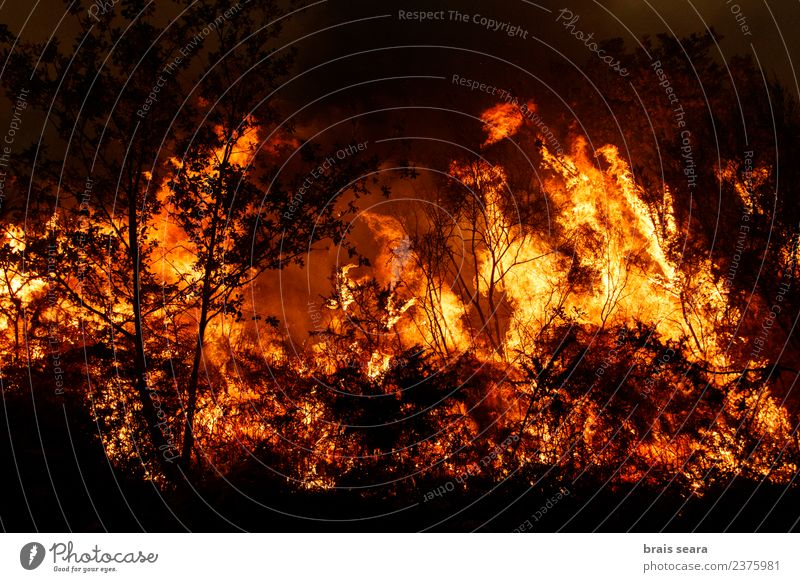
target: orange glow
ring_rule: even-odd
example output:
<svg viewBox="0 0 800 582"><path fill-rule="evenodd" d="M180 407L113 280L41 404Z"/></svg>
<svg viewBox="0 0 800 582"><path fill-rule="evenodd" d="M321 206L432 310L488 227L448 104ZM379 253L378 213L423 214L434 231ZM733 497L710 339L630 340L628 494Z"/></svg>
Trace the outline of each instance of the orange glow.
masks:
<svg viewBox="0 0 800 582"><path fill-rule="evenodd" d="M510 103L501 103L488 109L481 114L481 119L486 125L487 138L483 145L486 146L500 141L515 134L524 121L521 113L517 107Z"/></svg>
<svg viewBox="0 0 800 582"><path fill-rule="evenodd" d="M203 348L205 384L198 403L195 431L205 458L219 467L230 467L243 446L292 447L298 451L286 477L306 489L323 489L337 486L336 474L387 453L376 446L368 450L358 437L340 426L320 390L347 393L353 377L357 389L402 401L401 374L408 352L425 353L435 371L449 372L457 361L453 382L462 381L470 364L480 369L481 413L522 440L525 446L499 451L485 469L505 476L515 465L566 464L565 453L579 445L585 466L611 467L625 457L631 460L618 470L621 481L636 482L664 470L679 473L698 495L704 491L698 476L710 468L786 484L798 468L794 462L771 468L792 435L790 415L762 382L755 388L727 387L736 373L729 321L741 316L709 258L694 259L689 266L680 251L683 230L674 208L675 194L666 188L653 197L636 180L629 161L611 144L592 150L586 139L573 136L565 154L557 156L541 141L527 153L536 163L548 216L521 219L519 210L531 192L515 192L510 183L513 167L481 160L449 162L447 191L414 201L413 213L392 215L372 209L360 213L370 259L340 264L328 274L332 285L311 336L299 346L272 329L253 331L253 324L219 317L208 329ZM718 409L704 412L720 417L694 434L674 434L669 426L680 425L680 413L664 411L666 397L678 399L691 383L670 385L671 395L658 382L675 382L652 362L652 353L619 347L619 358L637 383L636 406L660 410L645 432L631 420L611 419L596 391L598 383L585 373L567 374L558 386L547 385L541 369L554 354L544 338L578 328L588 337L587 359L614 352L605 341L613 329L632 330L639 325L665 346L681 346L682 365L703 365L709 373L708 385L728 392ZM201 250L177 223L166 178L154 187L163 209L151 226L159 232L154 271L188 297L195 292L205 273L197 260ZM449 400L435 419L449 430L393 454L420 470L444 458L440 469L452 477L474 460L454 460L447 456L485 428L470 402ZM134 459L131 426L138 411L135 406L116 411L110 403L123 398L121 388L113 387L101 412L123 428L103 437L107 453L118 460ZM487 146L525 131L518 106L502 102L481 113ZM751 192L768 181L772 169L757 167L742 180L737 165L729 161L717 173L719 181L734 189L744 207L753 212ZM256 131L248 131L227 151L224 145L211 154L203 173L214 174L223 155L235 166L251 165L260 142ZM7 272L10 292L31 301L45 290L45 279L24 280L19 273ZM150 314L193 330L195 305L189 299L180 313L166 305ZM748 430L762 440L758 449L747 449L739 435L740 410L749 411ZM21 230L7 227L4 235L14 253L25 249ZM267 156L298 144L286 137L266 146ZM239 369L239 349L266 368ZM413 380L424 384L433 371L409 370ZM753 357L752 368L769 364L766 358ZM0 332L9 329L9 318L0 316ZM449 204L455 208L436 215L436 208ZM752 310L765 309L759 300L752 300ZM128 322L128 312L115 315Z"/></svg>

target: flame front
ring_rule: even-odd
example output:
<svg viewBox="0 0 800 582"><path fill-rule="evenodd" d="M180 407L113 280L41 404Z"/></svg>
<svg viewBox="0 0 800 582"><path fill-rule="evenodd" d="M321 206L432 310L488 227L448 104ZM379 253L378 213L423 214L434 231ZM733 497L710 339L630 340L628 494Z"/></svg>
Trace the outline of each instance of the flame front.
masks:
<svg viewBox="0 0 800 582"><path fill-rule="evenodd" d="M673 192L645 193L617 148L607 144L594 150L582 136L573 138L567 154L554 154L540 134L525 142L521 133L531 130L518 106L503 102L483 112L486 158L450 161L447 180L419 196L404 215L365 210L357 218L369 233L370 259L337 265L330 274L331 289L315 318L312 335L298 344L279 330L223 315L210 326L203 350L204 371L211 389L199 398L195 432L206 462L221 469L232 467L242 450L283 450L291 460L278 471L289 481L309 489L349 486L344 475L360 466L387 462L412 476L432 470L452 477L475 465L499 479L521 466L559 466L577 476L594 469L623 482L653 481L665 474L680 476L694 493L702 494L709 471L788 483L797 469L791 417L765 380L749 372L767 364L765 357L744 358L734 324L743 313L709 258L688 260L684 251L685 226L676 215ZM162 280L191 298L203 279L197 247L176 223L167 179L156 186L162 210L152 225L160 234L153 256ZM515 138L538 167L524 193L510 185L510 168L487 161L492 149ZM104 440L109 455L119 461L135 458L130 431L137 409L116 410L111 403L122 393L112 391L99 409L122 427ZM2 273L11 301L23 306L47 292L47 279L5 269ZM729 161L718 173L719 181L731 183L743 204L752 209L751 192L769 178L771 168L755 168L746 184L738 181L735 163ZM178 343L198 311L166 304L150 315L161 318ZM228 162L245 168L252 162L259 136L245 133L238 142ZM3 232L12 253L25 250L22 232L8 227ZM711 420L693 431L683 430L693 414ZM354 412L349 401L377 407L374 416ZM20 326L3 310L0 331ZM213 153L204 172L213 172L222 150ZM484 448L469 445L488 434L492 438ZM156 371L152 381L168 383L166 372ZM521 445L501 447L511 433ZM761 315L766 308L755 299L750 307ZM725 395L713 401L705 392Z"/></svg>

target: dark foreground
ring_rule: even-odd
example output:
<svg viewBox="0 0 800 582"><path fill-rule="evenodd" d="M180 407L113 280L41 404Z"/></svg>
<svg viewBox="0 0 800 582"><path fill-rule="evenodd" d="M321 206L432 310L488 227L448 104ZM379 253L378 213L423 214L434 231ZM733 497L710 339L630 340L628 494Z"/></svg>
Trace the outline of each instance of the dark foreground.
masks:
<svg viewBox="0 0 800 582"><path fill-rule="evenodd" d="M34 531L56 532L203 531L311 532L477 531L498 532L524 531L617 532L693 531L778 532L797 531L800 514L800 488L738 480L711 486L702 497L688 496L665 476L661 486L608 485L588 473L572 484L547 475L532 487L529 474L498 485L473 477L466 487L420 479L395 489L311 491L292 491L287 482L257 463L246 463L223 478L206 477L167 491L159 491L152 483L129 477L111 468L88 421L78 422L67 407L40 403L33 414L35 400L5 393L0 418L0 460L5 474L0 506L1 529L11 532Z"/></svg>

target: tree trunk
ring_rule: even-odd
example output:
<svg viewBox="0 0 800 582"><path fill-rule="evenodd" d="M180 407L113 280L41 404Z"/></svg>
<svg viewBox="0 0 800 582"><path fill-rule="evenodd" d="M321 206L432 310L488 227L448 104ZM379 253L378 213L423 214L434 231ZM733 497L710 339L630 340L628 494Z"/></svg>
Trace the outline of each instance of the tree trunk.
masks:
<svg viewBox="0 0 800 582"><path fill-rule="evenodd" d="M194 442L194 417L196 410L200 363L202 359L204 338L208 322L208 314L212 290L211 285L211 277L213 273L214 261L214 253L216 245L217 231L217 211L215 207L212 219L211 234L207 250L208 254L205 267L201 297L201 309L198 324L198 334L193 361L192 370L187 388L187 405L181 461L184 466L188 468L191 463L191 458Z"/></svg>
<svg viewBox="0 0 800 582"><path fill-rule="evenodd" d="M135 327L134 338L134 385L141 402L144 416L154 449L155 448L158 461L167 476L173 476L175 467L172 462L178 455L170 455L170 451L176 448L174 443L165 437L161 427L169 426L166 420L160 421L147 380L147 368L143 334L141 283L141 265L138 236L137 197L134 193L138 190L135 186L129 196L128 213L128 235L129 251L132 263L132 307Z"/></svg>
<svg viewBox="0 0 800 582"><path fill-rule="evenodd" d="M199 322L198 334L193 361L192 369L187 387L187 403L181 459L182 464L188 468L191 463L191 457L194 441L194 416L196 411L197 399L197 392L199 381L199 369L202 358L204 337L207 321L208 303L206 291L204 283L203 297Z"/></svg>

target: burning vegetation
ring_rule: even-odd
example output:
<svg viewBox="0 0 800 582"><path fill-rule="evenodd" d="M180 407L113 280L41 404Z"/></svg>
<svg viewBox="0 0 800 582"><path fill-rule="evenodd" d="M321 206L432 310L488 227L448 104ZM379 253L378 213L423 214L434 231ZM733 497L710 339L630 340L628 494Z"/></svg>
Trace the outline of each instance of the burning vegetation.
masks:
<svg viewBox="0 0 800 582"><path fill-rule="evenodd" d="M31 103L48 104L57 83L65 82L51 113L56 156L38 160L29 175L5 183L8 193L33 189L29 206L4 206L0 246L0 334L4 393L63 399L85 414L113 468L167 490L183 480L237 479L266 470L289 492L357 491L367 497L430 503L425 487L452 482L460 494L477 494L513 479L533 486L549 475L575 494L575 483L605 484L612 490L672 488L688 499L737 480L793 487L800 460L795 396L798 226L796 209L780 194L777 153L758 149L771 135L754 135L745 150L732 134L717 158L702 151L708 124L725 125L736 114L715 103L716 120L705 120L690 78L681 76L667 39L648 47L663 61L692 121L692 173L686 173L685 138L668 115L646 135L642 115L623 120L575 99L581 124L540 100L486 102L470 115L474 125L464 147L433 153L421 142L400 155L344 130L320 138L314 122L285 118L272 94L290 70L293 55L271 53L270 41L247 36L276 9L253 7L219 30L215 43L191 56L160 88L159 101L183 102L176 126L174 110L154 104L145 120L132 115L185 33L203 22L200 8L142 58L137 48L115 53L110 67L97 68L112 42L112 32L95 31L80 72L58 51L41 52L36 45L16 47L10 70L21 78L33 69ZM78 137L70 132L88 79L95 103L115 103L119 76L141 58L117 106L89 113ZM643 59L627 55L641 95L656 112L670 106ZM782 140L797 140L795 109L787 99ZM620 108L617 80L610 74L597 81ZM710 40L694 36L688 44L696 59L709 53ZM225 56L227 65L202 75L192 68ZM765 112L764 97L752 88L752 116ZM741 87L753 64L742 60L736 74ZM717 79L719 66L705 58L703 75ZM156 34L140 20L141 43ZM255 73L250 64L271 55Z"/></svg>

